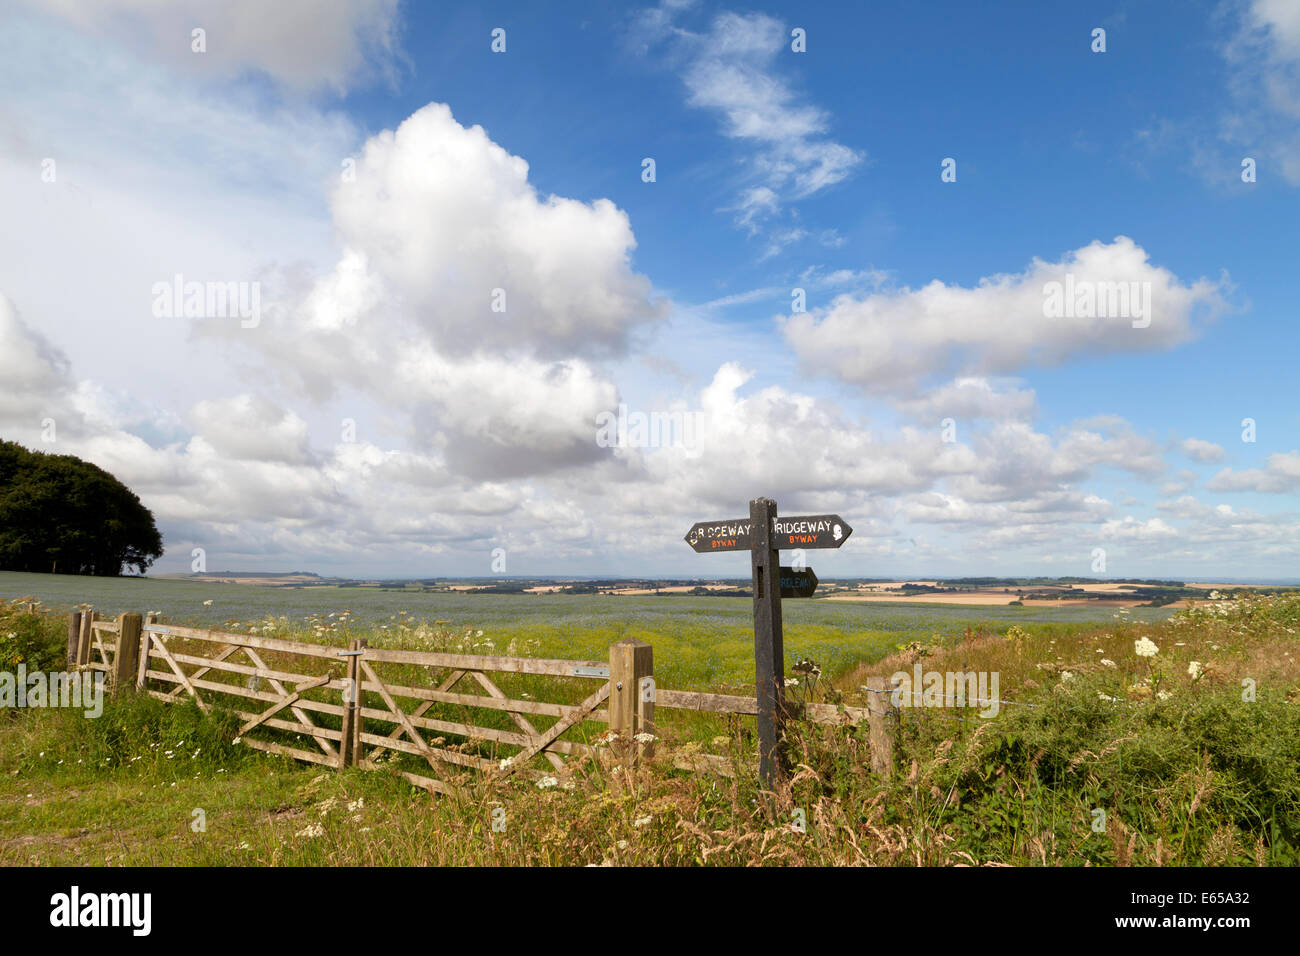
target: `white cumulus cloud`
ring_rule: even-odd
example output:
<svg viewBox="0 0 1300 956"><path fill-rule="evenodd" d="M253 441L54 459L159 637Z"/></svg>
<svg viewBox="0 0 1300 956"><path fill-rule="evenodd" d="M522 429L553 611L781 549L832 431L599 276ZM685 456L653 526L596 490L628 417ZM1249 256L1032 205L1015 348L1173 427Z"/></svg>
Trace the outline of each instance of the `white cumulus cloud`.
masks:
<svg viewBox="0 0 1300 956"><path fill-rule="evenodd" d="M1195 333L1198 319L1222 307L1221 285L1202 278L1186 284L1166 269L1150 264L1147 251L1122 235L1110 243L1094 242L1053 263L1037 259L1022 273L993 275L970 289L935 280L921 288L838 298L827 308L783 318L784 337L809 370L828 374L872 392L914 393L934 376L1008 374L1033 366L1052 366L1079 356L1164 349L1187 340ZM1109 283L1138 283L1139 297L1149 287L1149 314L1139 318L1111 315L1048 317L1044 308L1054 281L1064 290L1069 276L1075 289L1103 290L1109 312Z"/></svg>

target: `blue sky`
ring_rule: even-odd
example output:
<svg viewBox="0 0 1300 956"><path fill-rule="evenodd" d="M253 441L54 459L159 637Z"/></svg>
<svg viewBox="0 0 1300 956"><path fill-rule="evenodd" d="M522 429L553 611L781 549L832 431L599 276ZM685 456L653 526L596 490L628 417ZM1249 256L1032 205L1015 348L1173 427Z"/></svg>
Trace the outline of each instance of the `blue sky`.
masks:
<svg viewBox="0 0 1300 956"><path fill-rule="evenodd" d="M1281 1L1089 4L654 5L325 3L312 11L190 1L142 12L124 0L85 7L28 0L2 16L0 83L9 134L0 139L0 199L15 224L0 245L1 437L90 458L124 478L156 512L169 549L156 570L186 570L197 547L211 568L308 568L353 575L488 573L494 548L506 551L509 574L743 574L744 560L695 557L680 540L692 520L741 514L750 496L774 495L785 513L836 509L860 529L848 546L818 564L825 575L1091 574L1100 547L1109 577L1294 577L1300 461L1293 264L1300 233L1300 7ZM1042 285L1069 272L1095 282L1150 281L1155 288L1149 328L1114 315L1088 325L1042 315ZM174 276L258 285L266 314L250 329L224 315L161 319L148 308L154 283ZM593 418L621 403L635 412L682 410L709 419L709 437L693 448L598 448ZM480 306L500 286L514 302L502 317ZM791 313L792 290L804 289L807 312ZM493 29L505 29L506 52L491 51ZM956 182L940 180L945 158L956 160Z"/></svg>

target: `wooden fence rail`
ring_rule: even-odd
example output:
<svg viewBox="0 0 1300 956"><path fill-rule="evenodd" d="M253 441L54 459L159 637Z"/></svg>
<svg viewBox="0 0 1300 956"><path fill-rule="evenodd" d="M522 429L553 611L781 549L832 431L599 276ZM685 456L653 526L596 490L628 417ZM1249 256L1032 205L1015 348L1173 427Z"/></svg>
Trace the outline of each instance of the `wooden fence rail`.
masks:
<svg viewBox="0 0 1300 956"><path fill-rule="evenodd" d="M631 638L611 646L607 661L502 657L368 647L365 640L353 640L347 648L158 623L152 615L122 614L114 621L100 620L94 609L71 613L68 628L69 667L105 672L111 692L138 691L168 703L189 699L206 713L218 707L240 720L235 742L263 751L336 768L378 769L397 754L409 754L429 765L423 772L398 771L411 783L442 794L454 788L447 776L471 770L503 777L522 772L535 775L561 770L568 759L596 754L591 725L606 725L632 760L654 755L656 709L743 715L757 715L757 698L655 688L652 646ZM887 693L864 708L815 703L788 703L789 718L831 724L869 723L873 770L887 774L892 764L892 735L897 716ZM688 769L735 772L726 757L696 753L675 763ZM554 691L567 691L567 700L534 698ZM886 687L882 678L868 680L869 686Z"/></svg>

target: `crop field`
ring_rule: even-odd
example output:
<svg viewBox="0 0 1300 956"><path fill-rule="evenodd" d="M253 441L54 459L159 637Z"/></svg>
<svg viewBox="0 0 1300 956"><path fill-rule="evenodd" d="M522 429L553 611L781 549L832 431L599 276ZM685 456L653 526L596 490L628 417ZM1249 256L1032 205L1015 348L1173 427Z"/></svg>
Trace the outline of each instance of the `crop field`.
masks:
<svg viewBox="0 0 1300 956"><path fill-rule="evenodd" d="M753 686L752 600L745 598L670 596L523 595L475 595L324 587L281 589L248 585L123 578L110 579L0 572L0 600L32 596L51 608L72 609L85 602L108 618L124 612L160 611L169 623L300 637L305 633L344 645L351 637L365 637L375 646L434 649L421 642L431 629L472 631L469 647L474 653L604 659L611 644L630 636L654 645L656 676L662 686L692 691ZM812 658L831 674L878 659L910 642L937 643L959 639L969 631L1004 633L1010 626L1066 633L1113 622L1114 611L1092 607L1002 607L913 604L874 605L812 599L783 601L786 658ZM1162 608L1136 608L1122 616L1125 621L1152 622L1167 619L1172 612Z"/></svg>

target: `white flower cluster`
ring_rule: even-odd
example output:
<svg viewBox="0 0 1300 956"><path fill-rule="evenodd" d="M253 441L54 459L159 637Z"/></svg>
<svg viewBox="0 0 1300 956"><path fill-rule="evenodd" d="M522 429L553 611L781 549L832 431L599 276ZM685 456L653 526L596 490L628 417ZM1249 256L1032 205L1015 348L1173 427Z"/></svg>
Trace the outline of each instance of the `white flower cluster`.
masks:
<svg viewBox="0 0 1300 956"><path fill-rule="evenodd" d="M1159 650L1158 646L1148 637L1145 636L1134 642L1135 652L1139 657L1150 658L1156 656Z"/></svg>

